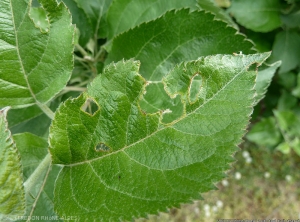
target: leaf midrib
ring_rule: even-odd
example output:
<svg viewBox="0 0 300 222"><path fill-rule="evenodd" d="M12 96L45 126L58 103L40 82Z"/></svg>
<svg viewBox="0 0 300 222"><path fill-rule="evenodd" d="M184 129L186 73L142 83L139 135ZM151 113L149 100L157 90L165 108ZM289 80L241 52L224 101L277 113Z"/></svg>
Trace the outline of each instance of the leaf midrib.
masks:
<svg viewBox="0 0 300 222"><path fill-rule="evenodd" d="M19 48L18 32L17 29L15 22L15 18L13 10L12 1L10 0L10 8L12 16L12 21L14 28L16 44L16 49L19 61L21 66L22 72L24 77L29 91L32 97L35 101L37 104L38 102L38 101L32 89L31 88L30 84L25 71L24 65L21 58ZM24 18L28 12L28 6L27 4L26 13L25 12L24 16L20 25L23 23L24 19Z"/></svg>

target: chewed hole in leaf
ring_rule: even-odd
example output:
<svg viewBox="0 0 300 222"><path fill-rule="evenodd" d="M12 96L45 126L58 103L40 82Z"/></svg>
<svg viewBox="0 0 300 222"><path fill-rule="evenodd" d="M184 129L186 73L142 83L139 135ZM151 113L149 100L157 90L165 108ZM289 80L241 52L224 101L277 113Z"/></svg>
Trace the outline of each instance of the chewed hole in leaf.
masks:
<svg viewBox="0 0 300 222"><path fill-rule="evenodd" d="M95 146L95 150L98 152L110 152L110 148L106 145L104 143L100 143Z"/></svg>
<svg viewBox="0 0 300 222"><path fill-rule="evenodd" d="M247 71L257 71L258 64L256 63L251 64L248 68Z"/></svg>
<svg viewBox="0 0 300 222"><path fill-rule="evenodd" d="M199 96L201 97L205 97L205 89L203 87L203 79L201 75L200 74L195 74L191 80L190 88L189 89L189 99L190 103L194 103L198 100ZM201 95L202 94L204 95Z"/></svg>
<svg viewBox="0 0 300 222"><path fill-rule="evenodd" d="M88 98L83 105L82 104L81 110L86 113L93 116L99 109L99 108L98 104L93 100L94 99Z"/></svg>

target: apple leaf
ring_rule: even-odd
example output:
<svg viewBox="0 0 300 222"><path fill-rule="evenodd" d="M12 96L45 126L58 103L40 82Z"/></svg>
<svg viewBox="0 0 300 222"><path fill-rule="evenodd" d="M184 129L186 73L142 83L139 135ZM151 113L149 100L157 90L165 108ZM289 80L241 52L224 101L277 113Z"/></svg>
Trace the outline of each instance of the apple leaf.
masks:
<svg viewBox="0 0 300 222"><path fill-rule="evenodd" d="M279 70L279 73L285 73L294 69L298 66L300 66L300 37L299 33L295 31L291 31L287 30L288 31L282 31L276 34L275 41L273 47L273 51L271 61L276 61L281 60L282 64Z"/></svg>
<svg viewBox="0 0 300 222"><path fill-rule="evenodd" d="M175 0L171 1L167 0L115 0L111 5L107 13L108 35L108 39L111 39L121 33L141 24L155 19L159 17L168 11L175 9L187 8L196 9L197 0L184 0L186 1L179 0Z"/></svg>
<svg viewBox="0 0 300 222"><path fill-rule="evenodd" d="M141 24L140 26L121 34L114 39L107 60L107 64L113 61L116 62L125 59L129 59L133 58L142 62L140 72L145 79L155 81L159 81L177 64L183 61L188 61L197 59L198 57L216 54L228 54L237 53L241 51L245 54L252 52L252 43L245 40L244 36L236 34L237 30L227 26L227 24L221 21L214 20L214 15L201 11L196 11L190 12L188 8L177 11L169 11L163 16L151 22Z"/></svg>
<svg viewBox="0 0 300 222"><path fill-rule="evenodd" d="M59 215L76 215L77 220L106 221L129 220L166 210L171 207L179 207L181 203L186 203L200 198L200 193L215 189L214 184L222 179L233 160L232 156L241 140L253 109L255 90L254 90L256 71L248 70L252 64L260 65L271 53L248 55L220 55L201 57L197 60L176 65L161 81L152 82L145 80L139 73L140 62L130 60L109 64L102 74L95 78L85 93L75 99L70 99L60 106L51 125L49 137L51 155L53 163L63 166L56 181L54 202L55 210ZM146 105L141 108L140 103L147 94L147 85L160 83L164 85L165 92L171 100L182 104L177 106L169 102L158 104L152 109ZM158 99L163 92L150 89ZM167 115L175 111L177 115ZM165 93L162 100L167 100Z"/></svg>
<svg viewBox="0 0 300 222"><path fill-rule="evenodd" d="M31 176L39 166L46 162L49 157L48 152L48 143L46 139L37 136L30 133L20 133L22 134L17 134L13 137L16 143L21 156L23 169L23 174L25 181L26 214L22 217L18 217L19 221L34 221L38 218L43 221L61 221L59 217L55 214L54 209L53 203L54 189L54 183L59 171L60 171L61 167L57 166L50 166L50 162L43 165L45 166L41 168L40 167L38 176ZM30 177L34 182L28 183Z"/></svg>
<svg viewBox="0 0 300 222"><path fill-rule="evenodd" d="M268 32L280 27L281 23L280 14L280 0L254 0L250 1L240 0L234 0L231 2L231 6L228 11L236 18L237 22L247 28L252 30L256 32Z"/></svg>
<svg viewBox="0 0 300 222"><path fill-rule="evenodd" d="M0 56L0 86L1 90L0 99L0 107L9 106L13 108L19 108L29 106L35 104L44 104L51 100L56 94L64 88L70 77L73 67L73 40L74 28L71 24L71 16L64 4L59 4L54 0L40 0L50 25L49 30L43 25L37 27L38 17L35 10L31 11L33 18L30 17L30 5L31 1L27 0L24 1L0 0L0 47L1 51Z"/></svg>
<svg viewBox="0 0 300 222"><path fill-rule="evenodd" d="M21 162L19 154L10 132L8 129L6 118L8 109L7 107L0 110L0 165L1 169L0 174L0 221L6 221L13 220L17 216L22 216L25 212L25 199L23 183L22 170Z"/></svg>

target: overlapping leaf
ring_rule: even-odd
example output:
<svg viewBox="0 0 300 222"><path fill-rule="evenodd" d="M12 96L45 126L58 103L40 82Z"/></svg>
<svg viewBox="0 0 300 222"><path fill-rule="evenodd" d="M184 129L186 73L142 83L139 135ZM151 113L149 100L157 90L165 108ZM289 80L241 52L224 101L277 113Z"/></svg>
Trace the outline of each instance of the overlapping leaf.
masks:
<svg viewBox="0 0 300 222"><path fill-rule="evenodd" d="M54 183L60 169L60 166L52 166L50 169L50 162L43 167L37 176L33 179L35 183L31 184L28 184L28 180L32 175L41 163L47 161L46 157L48 153L48 144L46 140L35 135L29 133L15 134L14 138L22 159L23 172L24 178L26 181L25 186L26 208L26 212L24 216L17 218L19 222L20 221L33 221L37 219L44 221L61 221L59 217L54 213L53 199Z"/></svg>
<svg viewBox="0 0 300 222"><path fill-rule="evenodd" d="M16 219L16 217L23 215L25 210L25 202L23 182L22 172L20 158L16 147L13 140L10 132L7 127L6 115L7 115L8 108L3 108L5 109L0 110L0 165L1 169L0 174L0 221L7 221Z"/></svg>
<svg viewBox="0 0 300 222"><path fill-rule="evenodd" d="M275 40L273 47L272 61L282 60L282 64L279 70L280 73L284 73L289 71L295 68L300 65L300 36L298 32L294 31L284 31L280 32L276 35Z"/></svg>
<svg viewBox="0 0 300 222"><path fill-rule="evenodd" d="M268 32L273 30L276 28L280 27L281 23L280 16L280 4L279 0L254 0L250 1L238 0L234 0L231 2L231 6L228 11L236 18L237 22L247 28L257 32Z"/></svg>
<svg viewBox="0 0 300 222"><path fill-rule="evenodd" d="M2 0L0 3L0 50L0 61L0 107L9 105L15 108L28 106L37 103L46 103L65 86L70 77L73 66L73 39L74 27L71 26L71 19L67 8L62 4L57 4L55 0L48 1L44 0L40 1L46 11L50 26L50 30L47 32L41 27L36 27L36 25L29 15L30 7L29 0L24 1L10 0Z"/></svg>
<svg viewBox="0 0 300 222"><path fill-rule="evenodd" d="M195 60L200 56L204 56L216 54L230 54L241 51L245 54L250 53L253 46L251 42L245 40L244 36L236 34L236 30L232 27L228 27L226 23L214 20L214 15L200 11L195 11L191 12L187 9L183 9L178 11L172 11L168 12L163 16L153 21L144 24L120 35L114 39L107 61L107 63L114 61L115 62L122 60L123 58L127 59L134 58L142 62L140 72L145 79L150 80L160 80L177 64L183 61Z"/></svg>
<svg viewBox="0 0 300 222"><path fill-rule="evenodd" d="M139 63L131 60L109 65L102 74L95 79L86 92L76 99L67 100L58 110L50 130L50 147L53 163L64 165L56 182L54 203L56 211L61 215L76 215L78 220L86 220L113 221L152 214L194 199L198 199L200 193L213 189L213 184L222 179L232 160L231 156L240 142L252 110L255 92L254 88L256 72L247 70L253 64L261 64L270 54L264 54L225 56L221 55L202 57L195 61L179 64L161 81L171 102L178 97L183 109L171 118L168 114L176 111L176 106L168 108L168 104L158 105L150 112L147 106L141 109L140 102L147 89L146 85L156 84L158 82L147 82L139 73ZM96 110L90 114L86 108L91 103L96 104ZM159 96L160 92L153 96Z"/></svg>
<svg viewBox="0 0 300 222"><path fill-rule="evenodd" d="M111 39L121 33L141 24L155 19L159 17L169 10L176 9L187 8L196 9L197 0L184 0L186 1L178 0L174 0L172 1L166 0L115 0L112 4L107 13L108 35L108 39Z"/></svg>

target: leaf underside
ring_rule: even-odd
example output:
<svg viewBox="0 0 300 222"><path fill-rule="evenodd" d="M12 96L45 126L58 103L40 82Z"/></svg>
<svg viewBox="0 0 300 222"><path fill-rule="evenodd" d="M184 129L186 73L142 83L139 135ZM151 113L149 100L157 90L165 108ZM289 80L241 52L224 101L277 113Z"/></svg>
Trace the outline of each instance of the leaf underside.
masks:
<svg viewBox="0 0 300 222"><path fill-rule="evenodd" d="M8 130L6 118L8 108L3 108L5 109L0 110L0 169L1 167L0 176L0 221L8 221L16 216L23 216L25 209L25 202L23 182L20 157L17 149L12 138L10 131Z"/></svg>
<svg viewBox="0 0 300 222"><path fill-rule="evenodd" d="M97 77L80 97L68 100L58 109L50 129L50 151L53 162L64 166L56 181L54 202L56 211L60 215L77 215L77 220L102 221L130 220L134 217L140 217L155 213L200 198L199 194L215 188L213 184L221 180L233 159L232 155L236 150L247 125L254 101L256 72L247 70L253 64L260 64L268 57L269 53L249 55L221 55L201 57L197 60L177 65L160 81L170 101L176 101L180 109L170 103L159 104L153 109L147 105L140 106L148 86L155 83L147 82L139 73L140 63L132 60L119 62L106 67L103 74ZM92 101L98 107L93 114L88 113L84 106L87 100ZM164 93L160 89L154 97Z"/></svg>
<svg viewBox="0 0 300 222"><path fill-rule="evenodd" d="M49 172L47 172L48 168L45 168L40 174L38 179L35 184L31 188L27 188L25 193L26 203L26 211L24 217L19 217L20 221L27 221L27 219L31 219L28 221L35 221L36 217L40 220L49 221L62 221L56 218L60 218L54 213L53 198L54 194L53 193L55 180L61 167L57 166L52 166ZM22 160L23 172L23 176L26 181L36 169L46 156L48 152L48 143L46 139L37 136L30 133L23 133L19 134L15 134L13 138L18 148Z"/></svg>

